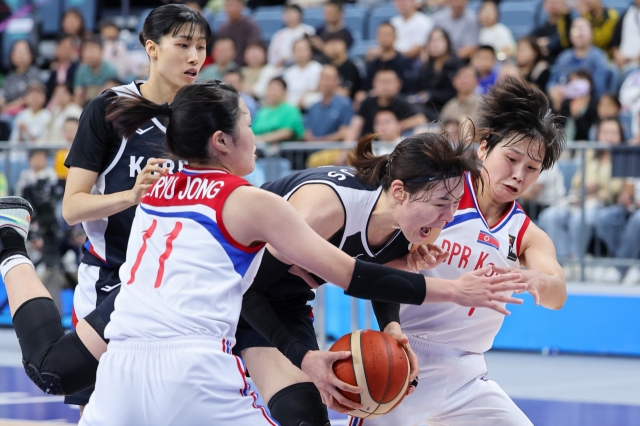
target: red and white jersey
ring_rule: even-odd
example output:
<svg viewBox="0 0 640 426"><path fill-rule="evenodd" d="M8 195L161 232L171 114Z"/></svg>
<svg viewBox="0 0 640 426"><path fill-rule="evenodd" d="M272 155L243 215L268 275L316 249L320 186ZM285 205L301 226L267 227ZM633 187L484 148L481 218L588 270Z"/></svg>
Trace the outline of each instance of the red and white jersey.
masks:
<svg viewBox="0 0 640 426"><path fill-rule="evenodd" d="M120 269L121 289L115 303L115 308L105 332L105 337L117 340L129 338L166 338L190 335L204 335L227 339L231 347L235 342L235 332L240 313L243 295L253 281L261 260L264 246L246 247L233 240L225 228L222 218L222 208L229 194L239 186L250 185L245 180L221 170L204 170L186 166L181 172L161 177L142 199L133 222L125 262Z"/></svg>
<svg viewBox="0 0 640 426"><path fill-rule="evenodd" d="M468 272L490 265L515 268L520 268L519 259L521 242L530 220L518 203L514 201L505 214L495 225L489 226L479 208L471 176L466 173L464 194L453 220L444 227L436 242L445 250L450 253L449 259L432 270L421 272L427 276L449 279L455 279ZM483 353L490 349L504 319L504 315L487 308L470 308L451 303L439 303L416 306L402 304L400 314L403 332L434 342L443 343L462 350L477 353Z"/></svg>

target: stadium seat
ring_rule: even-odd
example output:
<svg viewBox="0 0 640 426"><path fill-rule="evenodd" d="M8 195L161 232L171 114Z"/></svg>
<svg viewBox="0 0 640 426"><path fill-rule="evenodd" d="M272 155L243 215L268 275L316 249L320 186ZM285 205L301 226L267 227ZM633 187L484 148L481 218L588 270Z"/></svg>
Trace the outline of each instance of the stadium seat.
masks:
<svg viewBox="0 0 640 426"><path fill-rule="evenodd" d="M266 41L270 40L273 36L275 32L282 28L284 25L281 11L277 11L258 11L253 15L254 19L260 28L261 30L262 39Z"/></svg>
<svg viewBox="0 0 640 426"><path fill-rule="evenodd" d="M344 19L346 28L350 31L352 36L353 36L354 40L359 40L363 39L365 22L367 11L364 7L360 6L356 7L344 8Z"/></svg>
<svg viewBox="0 0 640 426"><path fill-rule="evenodd" d="M616 9L619 13L621 15L627 10L633 1L634 0L603 0L603 6Z"/></svg>
<svg viewBox="0 0 640 426"><path fill-rule="evenodd" d="M537 8L537 1L506 1L499 4L500 16L500 22L504 24L511 29L514 37L517 40L523 36L530 33L534 27L534 19Z"/></svg>
<svg viewBox="0 0 640 426"><path fill-rule="evenodd" d="M395 16L399 14L393 5L385 3L380 5L374 9L372 11L368 21L367 36L368 34L367 40L374 40L376 36L376 33L378 25L384 22L388 21Z"/></svg>
<svg viewBox="0 0 640 426"><path fill-rule="evenodd" d="M35 2L36 11L35 14L40 24L43 35L56 35L60 30L60 20L62 13L62 0L39 0Z"/></svg>
<svg viewBox="0 0 640 426"><path fill-rule="evenodd" d="M364 56L370 48L376 46L377 44L375 40L355 40L354 43L349 51L349 57L352 59L356 59Z"/></svg>
<svg viewBox="0 0 640 426"><path fill-rule="evenodd" d="M83 17L84 18L85 26L89 31L94 31L95 27L96 19L96 0L64 0L64 10L75 9L79 10Z"/></svg>
<svg viewBox="0 0 640 426"><path fill-rule="evenodd" d="M322 8L307 8L309 9L304 9L303 14L303 23L311 26L315 29L324 26L324 12Z"/></svg>
<svg viewBox="0 0 640 426"><path fill-rule="evenodd" d="M479 0L471 0L468 2L467 9L477 15L478 12L482 2Z"/></svg>
<svg viewBox="0 0 640 426"><path fill-rule="evenodd" d="M257 7L254 11L254 13L263 12L277 12L281 14L283 13L284 9L284 7L280 5L275 5L277 6L261 6Z"/></svg>

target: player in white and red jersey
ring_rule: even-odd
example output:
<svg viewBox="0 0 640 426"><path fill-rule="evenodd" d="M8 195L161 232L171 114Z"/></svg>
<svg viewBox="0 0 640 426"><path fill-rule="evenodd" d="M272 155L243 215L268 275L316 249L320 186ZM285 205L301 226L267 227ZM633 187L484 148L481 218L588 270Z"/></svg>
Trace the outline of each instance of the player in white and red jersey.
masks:
<svg viewBox="0 0 640 426"><path fill-rule="evenodd" d="M535 182L541 171L552 167L564 148L564 135L557 116L552 115L545 93L513 78L507 78L492 88L481 104L478 153L483 162L482 180L475 180L466 175L464 194L453 220L447 224L436 237L436 243L449 252L449 257L443 264L423 273L427 276L453 279L463 274L488 265L495 265L498 271L516 270L524 265L523 278L536 303L551 309L561 309L566 299L565 276L555 257L555 249L551 239L530 220L515 200ZM401 330L407 334L420 363L419 386L392 412L377 419L349 419L348 425L376 426L380 425L409 426L425 422L430 426L484 425L501 426L531 425L530 421L495 382L483 380L487 370L483 353L491 348L494 339L502 324L503 316L484 308L466 308L448 303L429 306L400 306Z"/></svg>

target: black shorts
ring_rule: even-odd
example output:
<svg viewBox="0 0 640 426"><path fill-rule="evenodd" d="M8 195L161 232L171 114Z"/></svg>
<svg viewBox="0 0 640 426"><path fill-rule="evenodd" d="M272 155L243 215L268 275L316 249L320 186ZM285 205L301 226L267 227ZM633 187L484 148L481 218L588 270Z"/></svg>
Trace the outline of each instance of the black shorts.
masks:
<svg viewBox="0 0 640 426"><path fill-rule="evenodd" d="M319 349L313 325L313 314L312 307L306 304L306 300L298 301L272 302L274 310L282 322L298 341L310 350L317 350ZM240 318L236 333L236 343L232 350L234 354L240 356L243 349L254 347L275 347L256 331L241 317Z"/></svg>

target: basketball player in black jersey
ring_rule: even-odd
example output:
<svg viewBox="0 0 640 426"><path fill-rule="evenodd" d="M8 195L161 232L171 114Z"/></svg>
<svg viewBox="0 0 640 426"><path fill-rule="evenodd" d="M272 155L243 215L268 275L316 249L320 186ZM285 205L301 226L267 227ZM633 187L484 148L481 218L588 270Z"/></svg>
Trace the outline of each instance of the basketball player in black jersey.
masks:
<svg viewBox="0 0 640 426"><path fill-rule="evenodd" d="M99 95L86 106L80 119L78 132L65 164L70 168L63 201L63 217L72 225L82 222L88 237L78 275L79 282L74 295L73 322L79 333L92 332L86 321L81 321L111 294L118 291L120 283L118 271L125 258L125 251L136 206L149 187L164 173L178 170L179 164L159 159L165 156L165 127L156 117L139 128L133 136L127 139L121 137L106 118L106 109L115 97L137 94L159 104L170 102L179 88L194 82L205 58L206 43L211 37L211 30L202 15L183 5L166 5L154 9L146 19L139 39L150 59L150 76L148 80L133 83ZM88 402L89 392L67 397L66 402L83 406Z"/></svg>
<svg viewBox="0 0 640 426"><path fill-rule="evenodd" d="M317 233L351 256L363 261L393 266L399 269L426 269L437 266L449 256L436 246L420 246L429 237L432 228L441 228L452 219L463 192L462 171L480 176L480 164L472 145L463 141L452 141L446 135L424 133L404 139L390 155L377 157L372 154L372 136L361 140L350 156L350 163L355 167L324 167L297 172L262 187L287 199ZM337 411L348 411L334 402L353 408L359 408L336 391L339 384L317 354L318 347L311 317L311 307L306 303L315 297L310 288L325 283L317 277L311 278L290 265L268 246L253 285L244 297L242 317L237 330L234 352L242 356L253 380L275 419L283 426L324 426L329 424L326 405ZM389 304L373 301L373 307L381 329L396 338L406 348L413 365L417 360L408 344L408 338L401 332L398 314L392 314ZM489 303L490 308L506 315L504 308ZM409 253L412 243L421 247L417 252ZM418 369L412 368L411 378L417 377ZM474 273L477 278L487 271Z"/></svg>

